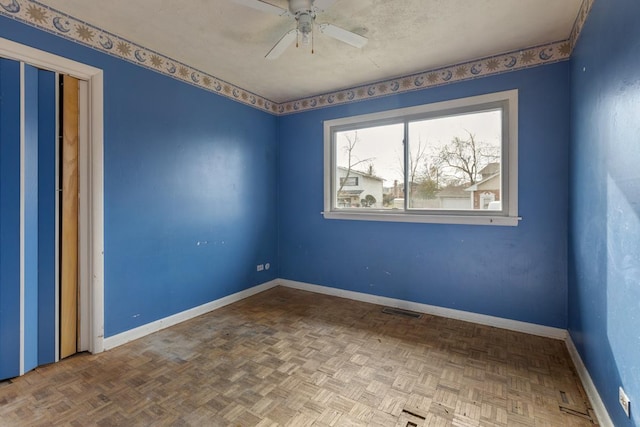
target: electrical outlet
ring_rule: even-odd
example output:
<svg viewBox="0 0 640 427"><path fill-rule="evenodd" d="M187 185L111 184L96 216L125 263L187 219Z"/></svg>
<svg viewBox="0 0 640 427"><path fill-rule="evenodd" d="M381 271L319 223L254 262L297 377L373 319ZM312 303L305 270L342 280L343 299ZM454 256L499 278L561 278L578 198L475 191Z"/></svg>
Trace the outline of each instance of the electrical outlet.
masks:
<svg viewBox="0 0 640 427"><path fill-rule="evenodd" d="M630 417L630 401L628 397L625 393L622 387L619 387L619 402L627 416L628 417Z"/></svg>
<svg viewBox="0 0 640 427"><path fill-rule="evenodd" d="M270 268L270 263L266 263L265 266L264 264L265 270L269 270Z"/></svg>
<svg viewBox="0 0 640 427"><path fill-rule="evenodd" d="M257 271L262 271L264 270L264 266L263 264L259 264L258 266L257 264L257 268L256 266Z"/></svg>

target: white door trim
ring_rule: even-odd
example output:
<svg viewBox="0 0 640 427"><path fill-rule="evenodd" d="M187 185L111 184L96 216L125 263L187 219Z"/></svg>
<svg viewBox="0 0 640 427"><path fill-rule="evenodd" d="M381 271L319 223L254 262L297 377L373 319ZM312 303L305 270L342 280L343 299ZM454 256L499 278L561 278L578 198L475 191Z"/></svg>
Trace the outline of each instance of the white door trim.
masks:
<svg viewBox="0 0 640 427"><path fill-rule="evenodd" d="M89 333L80 339L81 348L96 354L104 350L104 189L103 138L103 71L97 68L1 38L0 39L0 57L16 60L44 69L63 74L67 74L86 82L86 101L88 108L85 126L86 142L80 141L80 170L85 171L84 181L85 185L80 190L80 248L87 248L86 256L80 256L80 278L86 278L80 283L81 303L80 312L90 314L81 319L80 328Z"/></svg>
<svg viewBox="0 0 640 427"><path fill-rule="evenodd" d="M20 135L20 208L19 257L20 261L19 270L19 317L20 321L19 330L20 335L19 346L19 375L23 375L25 371L24 363L25 349L25 341L24 337L25 333L25 211L25 132L25 68L23 63L19 63L20 75L19 79L20 91L20 125L19 129Z"/></svg>

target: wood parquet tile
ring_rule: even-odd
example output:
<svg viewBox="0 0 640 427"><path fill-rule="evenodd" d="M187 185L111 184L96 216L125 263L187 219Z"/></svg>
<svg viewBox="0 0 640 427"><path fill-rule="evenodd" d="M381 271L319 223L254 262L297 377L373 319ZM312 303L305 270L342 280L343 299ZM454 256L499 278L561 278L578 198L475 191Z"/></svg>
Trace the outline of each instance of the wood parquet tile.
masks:
<svg viewBox="0 0 640 427"><path fill-rule="evenodd" d="M0 426L261 426L358 426L423 427L446 426L588 426L596 421L563 342L430 315L418 319L382 313L380 306L278 287L96 356L83 353L53 365L41 367L22 377L0 383Z"/></svg>

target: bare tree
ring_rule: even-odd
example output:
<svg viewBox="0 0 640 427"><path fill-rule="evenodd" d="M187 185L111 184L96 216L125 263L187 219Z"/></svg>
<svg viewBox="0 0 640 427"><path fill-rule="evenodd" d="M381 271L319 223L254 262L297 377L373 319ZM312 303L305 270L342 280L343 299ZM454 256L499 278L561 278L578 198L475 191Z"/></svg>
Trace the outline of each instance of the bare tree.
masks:
<svg viewBox="0 0 640 427"><path fill-rule="evenodd" d="M409 184L415 183L419 177L419 168L426 163L427 155L427 143L423 144L422 139L418 138L417 146L415 150L409 150Z"/></svg>
<svg viewBox="0 0 640 427"><path fill-rule="evenodd" d="M437 156L436 162L444 169L449 169L453 171L452 177L454 181L460 179L473 185L478 181L480 170L487 165L499 159L499 147L481 141L477 141L474 134L468 131L468 139L461 139L457 136L448 144L442 148Z"/></svg>
<svg viewBox="0 0 640 427"><path fill-rule="evenodd" d="M414 193L419 193L422 197L432 198L437 190L437 184L439 176L439 166L434 163L429 164L429 144L418 138L418 143L410 147L408 159L409 164L407 169L408 175L408 184L411 190L410 194L413 199L415 197ZM403 176L405 175L404 161L399 155L397 158L399 164L398 169ZM407 196L406 190L404 195Z"/></svg>
<svg viewBox="0 0 640 427"><path fill-rule="evenodd" d="M419 169L423 162L426 162L427 156L427 144L423 144L422 140L418 139L417 148L409 151L409 167L405 169L404 152L401 154L396 151L396 156L397 164L396 169L404 178L406 170L408 171L409 179L409 183L415 182L418 178L420 174Z"/></svg>

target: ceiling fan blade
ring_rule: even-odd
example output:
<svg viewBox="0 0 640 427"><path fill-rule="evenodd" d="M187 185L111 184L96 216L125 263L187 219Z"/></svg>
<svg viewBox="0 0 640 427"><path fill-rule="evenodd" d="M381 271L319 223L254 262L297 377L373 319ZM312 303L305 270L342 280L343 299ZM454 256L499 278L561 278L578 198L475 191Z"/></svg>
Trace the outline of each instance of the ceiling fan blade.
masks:
<svg viewBox="0 0 640 427"><path fill-rule="evenodd" d="M338 40L348 44L357 48L361 48L367 44L368 39L355 33L345 30L332 24L325 23L319 25L320 31L325 34Z"/></svg>
<svg viewBox="0 0 640 427"><path fill-rule="evenodd" d="M314 0L313 5L317 10L321 12L326 10L334 4L336 0Z"/></svg>
<svg viewBox="0 0 640 427"><path fill-rule="evenodd" d="M257 10L271 14L281 16L285 16L290 14L289 11L260 0L231 0L234 2L241 5Z"/></svg>
<svg viewBox="0 0 640 427"><path fill-rule="evenodd" d="M275 59L281 55L292 43L297 37L297 29L293 29L284 34L284 35L268 53L265 57L267 59Z"/></svg>

